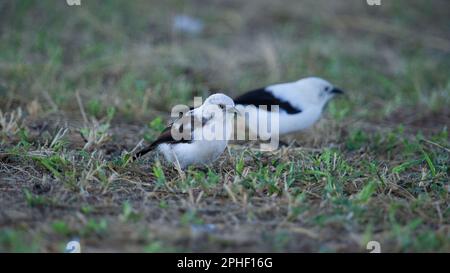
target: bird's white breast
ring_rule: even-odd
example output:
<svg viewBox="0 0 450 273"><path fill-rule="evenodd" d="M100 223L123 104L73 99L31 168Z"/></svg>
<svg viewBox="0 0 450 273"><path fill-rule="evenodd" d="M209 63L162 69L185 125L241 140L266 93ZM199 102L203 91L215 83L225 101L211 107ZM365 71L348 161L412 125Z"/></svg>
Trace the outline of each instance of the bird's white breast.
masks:
<svg viewBox="0 0 450 273"><path fill-rule="evenodd" d="M296 131L300 131L306 129L310 127L321 117L322 109L318 107L311 107L297 114L279 113L279 119L280 125L279 129L280 135L291 133Z"/></svg>
<svg viewBox="0 0 450 273"><path fill-rule="evenodd" d="M269 112L253 106L246 106L239 105L238 108L244 115L238 119L239 124L245 123L246 127L248 127L253 134L264 140L267 140L275 134L282 135L306 129L313 125L321 116L322 110L320 107L311 107L297 114L288 114L284 111L276 112ZM238 129L242 130L242 126L238 126ZM245 115L247 115L247 120L245 120ZM264 124L271 124L268 126Z"/></svg>
<svg viewBox="0 0 450 273"><path fill-rule="evenodd" d="M226 122L225 130L226 133L223 138L212 140L204 137L204 135L209 133L212 125L218 126L219 122L212 123L211 125L207 125L194 131L193 140L191 143L165 144L158 145L158 149L163 155L166 160L172 163L179 163L181 168L184 168L190 165L199 165L211 163L217 159L223 152L227 146L231 133L232 120L231 119Z"/></svg>

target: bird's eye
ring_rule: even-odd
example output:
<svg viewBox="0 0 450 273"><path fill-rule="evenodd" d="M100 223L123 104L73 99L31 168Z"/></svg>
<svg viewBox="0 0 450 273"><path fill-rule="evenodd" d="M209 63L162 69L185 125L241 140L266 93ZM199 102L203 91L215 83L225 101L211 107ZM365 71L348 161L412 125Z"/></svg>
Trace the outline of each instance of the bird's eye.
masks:
<svg viewBox="0 0 450 273"><path fill-rule="evenodd" d="M325 86L325 91L328 92L332 89L328 86L326 88Z"/></svg>
<svg viewBox="0 0 450 273"><path fill-rule="evenodd" d="M219 109L223 109L221 110L225 109L225 105L221 104L217 105L221 108Z"/></svg>

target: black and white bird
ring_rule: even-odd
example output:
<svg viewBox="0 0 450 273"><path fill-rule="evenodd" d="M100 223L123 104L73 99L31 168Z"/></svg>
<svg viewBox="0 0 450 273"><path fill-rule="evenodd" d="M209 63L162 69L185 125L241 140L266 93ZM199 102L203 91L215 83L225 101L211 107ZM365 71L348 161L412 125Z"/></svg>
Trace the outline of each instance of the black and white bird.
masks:
<svg viewBox="0 0 450 273"><path fill-rule="evenodd" d="M201 106L193 109L185 113L166 128L154 142L145 148L136 153L134 160L153 150L159 151L167 161L176 165L183 169L191 165L202 165L211 163L217 159L224 151L231 137L234 115L237 111L233 100L225 94L218 93L209 96Z"/></svg>
<svg viewBox="0 0 450 273"><path fill-rule="evenodd" d="M326 80L315 77L307 77L294 82L275 84L248 92L234 99L237 108L241 113L241 117L246 114L254 117L247 120L251 121L244 122L246 127L260 138L262 133L266 139L276 132L281 135L297 132L312 126L321 116L323 109L329 100L333 98L336 94L343 94L342 90L334 86ZM266 132L262 132L258 129L265 120L261 120L261 117L266 117L271 115L276 115L276 126L278 130L270 130ZM273 112L273 105L279 105L279 112ZM267 111L263 109L258 106L266 106ZM252 120L257 120L257 122L251 122Z"/></svg>

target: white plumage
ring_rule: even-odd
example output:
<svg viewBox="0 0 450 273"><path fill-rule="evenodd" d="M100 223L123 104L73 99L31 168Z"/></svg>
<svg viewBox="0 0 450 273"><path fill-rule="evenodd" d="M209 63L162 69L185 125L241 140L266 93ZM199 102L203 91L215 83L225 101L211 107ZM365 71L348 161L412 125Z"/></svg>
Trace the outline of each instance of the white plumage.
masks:
<svg viewBox="0 0 450 273"><path fill-rule="evenodd" d="M327 102L337 94L343 93L343 91L335 87L330 83L320 78L310 77L293 82L276 84L248 92L236 98L235 101L237 109L244 115L244 111L248 118L246 125L252 133L263 139L267 139L275 134L282 135L300 131L313 125L321 116L323 109ZM265 117L272 118L272 127L267 130L261 130L261 125L266 122ZM279 113L270 111L273 105L279 105ZM261 109L261 105L268 105L268 111Z"/></svg>
<svg viewBox="0 0 450 273"><path fill-rule="evenodd" d="M190 111L184 114L182 118L174 122L171 126L167 127L156 141L146 148L137 153L135 157L139 157L155 148L161 153L168 162L178 165L183 169L191 165L201 165L211 163L217 159L223 152L227 146L231 136L232 130L233 115L235 111L235 104L231 98L220 93L209 96L201 106ZM188 138L181 138L180 127L187 137Z"/></svg>

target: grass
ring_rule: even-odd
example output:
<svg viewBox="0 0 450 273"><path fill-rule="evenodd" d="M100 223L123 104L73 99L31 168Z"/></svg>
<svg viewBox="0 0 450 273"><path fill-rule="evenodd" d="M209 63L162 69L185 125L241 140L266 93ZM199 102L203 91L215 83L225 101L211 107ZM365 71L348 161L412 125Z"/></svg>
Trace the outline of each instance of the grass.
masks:
<svg viewBox="0 0 450 273"><path fill-rule="evenodd" d="M120 1L83 1L80 7L68 7L64 1L2 1L0 8L0 181L0 252L63 252L66 243L77 237L84 252L110 251L151 252L193 251L366 252L367 241L379 241L383 252L450 252L450 168L449 110L450 100L450 38L448 34L449 4L445 1L382 1L381 7L369 7L362 1L226 1L205 5L200 1L136 1L124 3ZM142 142L152 142L167 122L171 107L220 90L233 96L250 89L276 82L293 80L309 75L322 76L347 91L347 96L330 102L322 119L314 128L283 140L297 143L273 152L259 152L250 144L231 146L218 162L204 168L190 168L182 177L173 167L163 164L155 153L138 162L130 162L130 156ZM200 18L206 26L202 33L194 35L172 31L170 17L176 14L186 14Z"/></svg>

